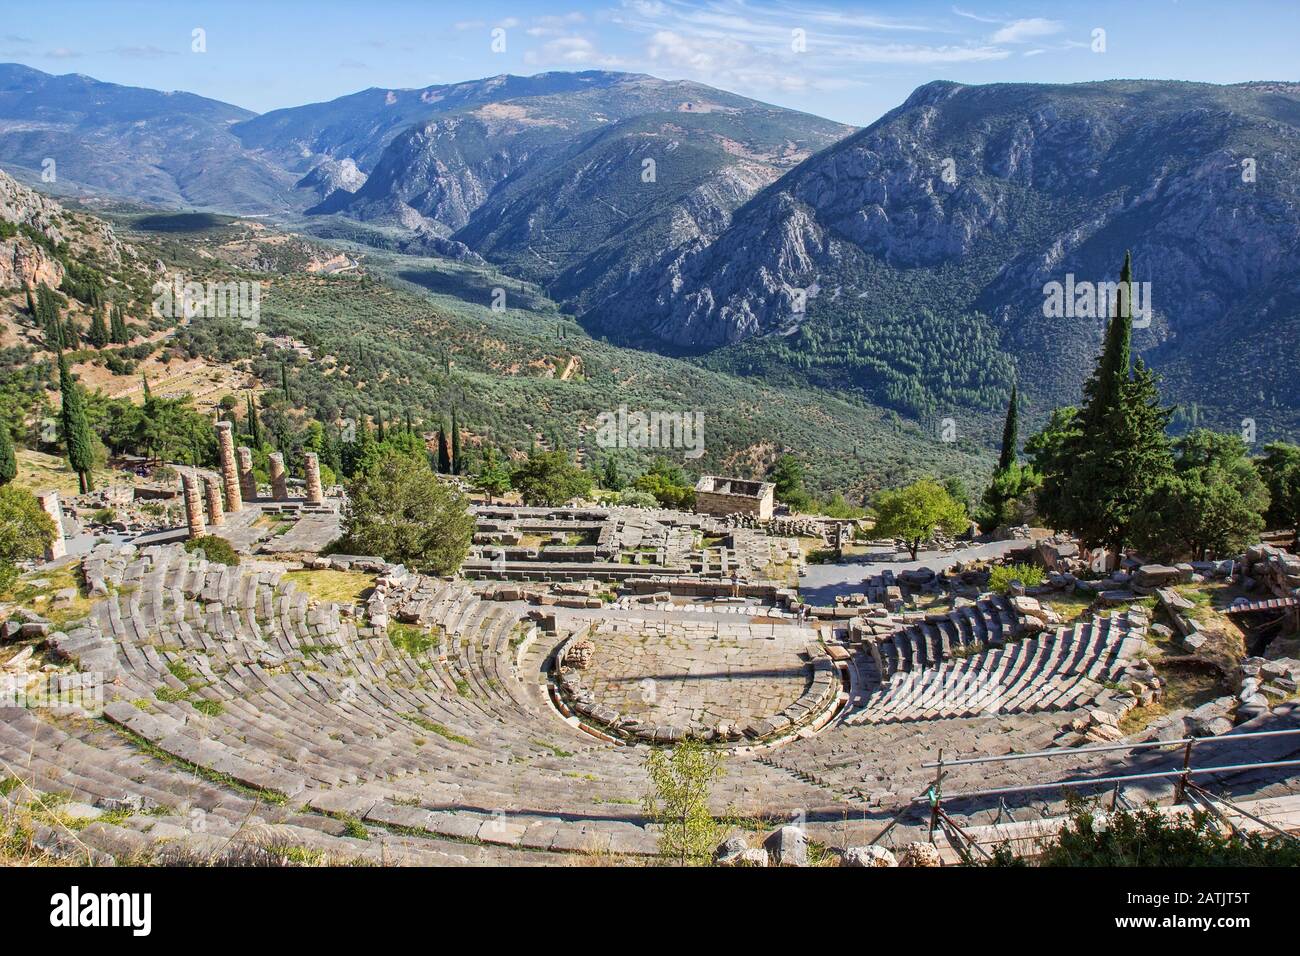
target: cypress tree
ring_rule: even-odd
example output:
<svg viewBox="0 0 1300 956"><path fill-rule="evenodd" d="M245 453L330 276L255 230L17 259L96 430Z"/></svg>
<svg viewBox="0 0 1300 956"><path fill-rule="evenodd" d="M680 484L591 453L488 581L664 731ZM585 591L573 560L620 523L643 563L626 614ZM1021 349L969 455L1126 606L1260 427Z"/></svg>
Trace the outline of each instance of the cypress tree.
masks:
<svg viewBox="0 0 1300 956"><path fill-rule="evenodd" d="M1132 311L1131 283L1132 279L1131 253L1127 252L1120 276L1115 313L1108 325L1101 357L1093 374L1085 384L1081 420L1086 428L1100 424L1119 403L1123 384L1128 379L1131 367Z"/></svg>
<svg viewBox="0 0 1300 956"><path fill-rule="evenodd" d="M1166 431L1173 411L1160 405L1157 378L1140 359L1134 364L1131 355L1131 257L1126 255L1121 281L1122 290L1096 369L1084 388L1084 402L1060 452L1052 456L1039 499L1044 515L1054 526L1076 532L1086 544L1122 551L1152 488L1173 472L1173 459Z"/></svg>
<svg viewBox="0 0 1300 956"><path fill-rule="evenodd" d="M463 471L461 436L457 410L453 405L452 413L451 458L452 473L459 474Z"/></svg>
<svg viewBox="0 0 1300 956"><path fill-rule="evenodd" d="M104 319L103 310L98 308L93 311L89 333L89 342L95 349L103 349L109 342L109 334Z"/></svg>
<svg viewBox="0 0 1300 956"><path fill-rule="evenodd" d="M385 421L382 413L378 416L377 427L377 442L382 443L386 440L385 425Z"/></svg>
<svg viewBox="0 0 1300 956"><path fill-rule="evenodd" d="M43 331L47 340L47 345L51 351L60 352L65 346L63 325L57 301L49 288L42 282L37 289L37 315L39 324Z"/></svg>
<svg viewBox="0 0 1300 956"><path fill-rule="evenodd" d="M34 319L37 313L36 306L33 299L31 288L29 285L25 290L26 294L26 308L29 315Z"/></svg>
<svg viewBox="0 0 1300 956"><path fill-rule="evenodd" d="M152 400L151 390L147 376L142 373L142 381L143 399L146 404Z"/></svg>
<svg viewBox="0 0 1300 956"><path fill-rule="evenodd" d="M8 485L16 476L17 472L16 453L9 428L5 423L0 423L0 486Z"/></svg>
<svg viewBox="0 0 1300 956"><path fill-rule="evenodd" d="M259 417L253 395L251 391L247 397L247 412L246 410L248 433L252 447L258 449L262 448L262 435Z"/></svg>
<svg viewBox="0 0 1300 956"><path fill-rule="evenodd" d="M1001 450L997 470L1001 472L1007 470L1016 462L1018 441L1018 413L1017 386L1013 383L1003 431Z"/></svg>
<svg viewBox="0 0 1300 956"><path fill-rule="evenodd" d="M92 435L86 416L80 389L72 379L65 355L60 354L59 363L62 421L69 463L73 471L77 473L81 494L93 490L93 442Z"/></svg>
<svg viewBox="0 0 1300 956"><path fill-rule="evenodd" d="M287 363L281 362L281 381L282 387L285 397L286 403L292 404L289 387L287 367Z"/></svg>
<svg viewBox="0 0 1300 956"><path fill-rule="evenodd" d="M124 317L120 307L114 306L111 313L110 332L110 341L114 344L124 345L128 343L128 337Z"/></svg>
<svg viewBox="0 0 1300 956"><path fill-rule="evenodd" d="M450 474L452 464L451 460L445 423L439 427L438 438L438 447L437 456L438 472L442 474Z"/></svg>

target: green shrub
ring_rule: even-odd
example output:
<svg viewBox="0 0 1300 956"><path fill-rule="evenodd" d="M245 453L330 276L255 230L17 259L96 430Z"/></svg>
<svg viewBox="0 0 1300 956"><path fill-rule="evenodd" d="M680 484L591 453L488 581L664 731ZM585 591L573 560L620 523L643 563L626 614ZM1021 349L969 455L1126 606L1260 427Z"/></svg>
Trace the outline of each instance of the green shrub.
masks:
<svg viewBox="0 0 1300 956"><path fill-rule="evenodd" d="M998 565L991 569L989 584L989 589L1000 593L1007 594L1011 581L1018 581L1026 587L1034 587L1040 585L1044 579L1044 570L1037 566L1025 564Z"/></svg>
<svg viewBox="0 0 1300 956"><path fill-rule="evenodd" d="M1075 800L1068 823L1031 862L1017 856L1004 846L998 848L990 865L1095 867L1300 866L1300 842L1281 836L1223 833L1212 815L1202 810L1187 816L1169 817L1152 805L1134 811L1118 810L1100 822L1091 811Z"/></svg>
<svg viewBox="0 0 1300 956"><path fill-rule="evenodd" d="M208 561L234 566L240 564L240 556L226 539L212 535L207 535L201 537L188 539L184 545L184 549L189 553L201 552Z"/></svg>

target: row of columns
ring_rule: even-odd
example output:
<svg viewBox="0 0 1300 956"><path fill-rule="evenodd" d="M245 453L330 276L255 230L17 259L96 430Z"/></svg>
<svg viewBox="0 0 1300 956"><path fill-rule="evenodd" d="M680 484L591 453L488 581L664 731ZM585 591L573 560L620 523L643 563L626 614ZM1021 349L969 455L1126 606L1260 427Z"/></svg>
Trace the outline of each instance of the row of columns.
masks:
<svg viewBox="0 0 1300 956"><path fill-rule="evenodd" d="M213 479L202 479L192 474L183 475L183 489L188 527L191 538L204 535L209 524L216 528L224 524L224 512L241 512L245 500L253 500L258 496L251 449L243 446L236 449L232 422L221 421L216 424L218 438L221 478L220 483ZM324 501L318 454L307 452L304 456L306 479L306 499L308 504L319 505ZM275 453L270 456L270 473L273 497L278 500L288 500L287 474L283 454ZM223 510L222 493L224 489L225 506Z"/></svg>

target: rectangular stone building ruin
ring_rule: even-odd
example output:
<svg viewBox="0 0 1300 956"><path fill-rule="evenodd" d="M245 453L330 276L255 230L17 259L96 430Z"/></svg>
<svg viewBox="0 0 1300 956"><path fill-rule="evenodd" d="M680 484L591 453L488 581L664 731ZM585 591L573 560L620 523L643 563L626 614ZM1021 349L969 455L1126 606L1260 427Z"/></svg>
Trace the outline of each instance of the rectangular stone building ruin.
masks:
<svg viewBox="0 0 1300 956"><path fill-rule="evenodd" d="M743 513L765 521L772 516L774 507L774 485L770 483L707 475L697 481L695 510L700 513L714 515Z"/></svg>

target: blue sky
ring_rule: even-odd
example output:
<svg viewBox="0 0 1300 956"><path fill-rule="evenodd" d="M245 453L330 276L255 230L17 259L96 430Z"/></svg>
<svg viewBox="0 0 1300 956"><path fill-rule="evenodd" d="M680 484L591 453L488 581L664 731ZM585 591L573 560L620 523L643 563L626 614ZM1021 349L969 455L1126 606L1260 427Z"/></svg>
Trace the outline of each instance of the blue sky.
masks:
<svg viewBox="0 0 1300 956"><path fill-rule="evenodd" d="M198 93L261 112L330 98L369 87L411 88L507 73L529 74L550 70L611 69L690 79L861 126L869 123L930 79L966 82L1068 82L1131 77L1233 82L1257 79L1296 80L1300 49L1300 4L1293 0L1242 0L1228 4L1196 0L1101 0L1089 3L964 0L960 3L773 0L603 0L570 3L534 0L366 0L222 0L218 2L47 0L18 7L12 3L0 34L0 58L55 73L82 73L113 82ZM203 29L207 52L192 52L194 29ZM493 30L503 30L504 50L493 51ZM1104 51L1094 50L1097 29L1104 30Z"/></svg>

